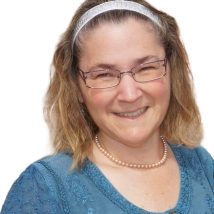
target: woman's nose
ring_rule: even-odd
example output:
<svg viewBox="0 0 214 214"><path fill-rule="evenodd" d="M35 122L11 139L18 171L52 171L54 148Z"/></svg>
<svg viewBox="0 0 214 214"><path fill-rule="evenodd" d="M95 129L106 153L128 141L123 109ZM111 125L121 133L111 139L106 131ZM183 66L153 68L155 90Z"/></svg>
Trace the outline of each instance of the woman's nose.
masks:
<svg viewBox="0 0 214 214"><path fill-rule="evenodd" d="M121 77L120 84L116 87L118 87L118 98L120 101L133 102L135 101L142 96L142 90L140 86L140 83L136 82L133 78L132 74L130 73L124 73Z"/></svg>

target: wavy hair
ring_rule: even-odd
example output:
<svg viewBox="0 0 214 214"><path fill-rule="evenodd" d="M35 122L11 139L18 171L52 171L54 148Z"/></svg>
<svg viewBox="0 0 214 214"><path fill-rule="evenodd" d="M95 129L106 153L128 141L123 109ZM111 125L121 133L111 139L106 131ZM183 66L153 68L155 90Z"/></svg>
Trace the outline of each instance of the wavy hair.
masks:
<svg viewBox="0 0 214 214"><path fill-rule="evenodd" d="M86 0L79 8L76 12L67 29L61 37L54 54L50 79L50 84L45 97L44 112L45 119L49 127L51 138L54 146L55 152L60 152L64 151L72 153L74 161L73 164L74 167L81 167L84 160L91 151L91 143L98 129L89 114L86 107L77 99L80 92L78 80L78 61L81 51L81 40L79 35L72 49L72 41L73 31L80 17L91 8L106 1L104 0ZM185 145L189 147L194 147L200 144L202 133L201 117L195 100L192 77L187 54L180 38L178 26L174 18L163 12L156 9L144 0L133 0L145 6L155 13L160 19L162 23L162 27L160 28L154 24L153 25L163 45L170 68L171 72L170 78L171 82L171 94L169 106L167 113L160 127L161 133L164 136L172 143ZM99 24L110 21L119 22L124 20L129 17L145 20L151 22L147 17L130 11L111 11L100 15L91 20L84 28L80 34L87 35L87 31L94 28Z"/></svg>

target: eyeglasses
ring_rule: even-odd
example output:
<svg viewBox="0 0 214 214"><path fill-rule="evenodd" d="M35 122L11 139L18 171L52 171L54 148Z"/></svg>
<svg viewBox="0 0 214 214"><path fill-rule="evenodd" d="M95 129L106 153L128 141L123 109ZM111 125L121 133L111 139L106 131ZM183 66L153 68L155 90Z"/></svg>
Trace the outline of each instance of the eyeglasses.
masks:
<svg viewBox="0 0 214 214"><path fill-rule="evenodd" d="M132 68L131 70L124 72L120 72L119 70L113 69L103 69L87 72L85 72L80 69L79 68L81 78L82 78L85 83L86 86L90 88L99 89L111 88L117 86L120 82L123 75L128 74L132 76L135 81L141 83L145 83L159 79L166 75L166 70L167 60L165 57L165 59L141 64L137 66Z"/></svg>

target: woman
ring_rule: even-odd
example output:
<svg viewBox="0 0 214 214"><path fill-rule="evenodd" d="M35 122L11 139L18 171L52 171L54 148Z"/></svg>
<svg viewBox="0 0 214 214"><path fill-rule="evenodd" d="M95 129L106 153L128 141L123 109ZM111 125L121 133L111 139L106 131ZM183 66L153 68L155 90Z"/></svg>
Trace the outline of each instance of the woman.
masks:
<svg viewBox="0 0 214 214"><path fill-rule="evenodd" d="M53 64L54 69L47 96L45 111L46 118L50 128L56 154L42 159L32 164L25 170L12 187L3 206L2 213L101 213L195 213L214 213L214 161L207 151L199 146L202 136L202 132L200 116L192 90L191 74L185 49L180 41L178 27L174 19L168 15L154 8L143 0L130 1L118 0L114 1L94 0L86 0L79 8L57 47L54 57Z"/></svg>

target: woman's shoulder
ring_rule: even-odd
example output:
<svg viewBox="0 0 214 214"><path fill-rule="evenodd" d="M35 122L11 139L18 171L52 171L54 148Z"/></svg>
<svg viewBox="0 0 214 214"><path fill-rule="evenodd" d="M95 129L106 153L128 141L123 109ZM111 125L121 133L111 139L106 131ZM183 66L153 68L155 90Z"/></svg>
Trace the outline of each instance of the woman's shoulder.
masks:
<svg viewBox="0 0 214 214"><path fill-rule="evenodd" d="M54 196L55 195L59 195L59 190L60 192L64 192L67 190L63 187L66 186L66 182L68 177L72 178L73 174L77 174L75 170L71 169L73 159L71 154L70 153L62 152L63 153L58 153L53 155L47 156L40 159L31 164L26 170L26 172L31 171L31 168L42 177L45 183L48 187Z"/></svg>
<svg viewBox="0 0 214 214"><path fill-rule="evenodd" d="M202 146L199 146L195 148L189 148L185 146L175 145L170 145L175 154L176 158L183 161L190 172L196 176L194 177L203 178L203 175L205 175L210 185L214 192L214 160L210 153Z"/></svg>
<svg viewBox="0 0 214 214"><path fill-rule="evenodd" d="M183 156L188 159L198 159L201 163L203 165L209 165L213 167L214 161L214 160L210 153L202 146L198 146L194 148L190 148L185 146L180 145L170 144L170 145L174 152L175 151L179 151L182 155Z"/></svg>
<svg viewBox="0 0 214 214"><path fill-rule="evenodd" d="M70 170L72 163L72 156L70 153L62 152L63 153L58 153L53 155L47 156L43 158L38 160L32 164L31 165L31 166L36 167L39 171L43 172L48 171L59 174L59 173L63 173L63 174Z"/></svg>
<svg viewBox="0 0 214 214"><path fill-rule="evenodd" d="M205 147L200 146L196 148L195 147L194 151L198 160L196 163L200 164L201 168L202 168L214 192L214 160L210 153L204 148Z"/></svg>
<svg viewBox="0 0 214 214"><path fill-rule="evenodd" d="M33 176L37 175L37 174L41 176L46 182L47 183L53 182L52 180L57 178L58 176L62 177L72 173L71 167L72 163L72 155L68 154L70 153L63 152L61 153L54 154L52 155L46 156L36 161L31 164L21 173L20 177L22 177L26 175Z"/></svg>
<svg viewBox="0 0 214 214"><path fill-rule="evenodd" d="M72 163L72 157L67 153L59 153L59 154L48 156L41 159L31 164L22 172L18 178L14 183L11 188L7 196L4 204L2 208L2 214L11 213L37 213L41 211L41 213L60 213L62 208L58 203L60 199L59 193L59 189L57 189L60 185L58 184L68 172Z"/></svg>

